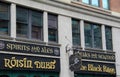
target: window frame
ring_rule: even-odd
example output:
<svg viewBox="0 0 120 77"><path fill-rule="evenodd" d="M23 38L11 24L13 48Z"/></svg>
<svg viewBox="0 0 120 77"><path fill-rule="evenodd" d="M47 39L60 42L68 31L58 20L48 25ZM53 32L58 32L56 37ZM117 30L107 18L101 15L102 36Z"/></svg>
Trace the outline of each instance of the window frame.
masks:
<svg viewBox="0 0 120 77"><path fill-rule="evenodd" d="M28 14L28 17L27 17L27 23L26 24L27 25L27 28L28 30L27 30L27 36L26 37L19 37L19 36L17 36L18 38L29 38L29 39L33 39L33 40L40 40L43 41L43 12L42 11L34 10L33 9L25 8L25 7L17 6L16 9L17 10L17 8L22 8L22 9L26 9ZM34 19L34 18L32 18L33 15L32 15L33 14L32 12L36 12L39 13L41 17L41 19L40 19L41 21L40 22L41 22L41 25L40 26L39 25L37 27L39 27L39 30L40 30L40 35L39 38L36 38L36 37L35 38L32 36L33 30L32 28L37 26L33 24L33 22L32 22L33 20L32 19ZM16 33L17 33L17 27L16 27ZM16 16L17 16L17 11L16 11ZM17 17L16 17L16 20L17 20ZM17 24L17 21L16 21L16 24ZM23 23L24 24L24 23ZM17 25L16 25L17 26Z"/></svg>
<svg viewBox="0 0 120 77"><path fill-rule="evenodd" d="M104 0L102 0L102 8L108 10L110 10L110 0L107 0L107 7L109 8L105 8L103 4Z"/></svg>
<svg viewBox="0 0 120 77"><path fill-rule="evenodd" d="M112 27L108 26L105 26L105 37L106 41L106 50L110 50L111 50L112 52L113 49L113 45L112 32ZM108 44L107 41L111 41L111 46L112 48L110 49L109 48L108 46L110 45L107 45ZM112 35L107 36L107 33L109 32L106 32L107 31L109 30L106 30L107 29L109 28L111 33L110 34ZM110 37L111 36L111 38L107 38Z"/></svg>
<svg viewBox="0 0 120 77"><path fill-rule="evenodd" d="M89 22L85 22L84 24L88 24L89 28L90 27L89 31L90 29L91 37L90 36L91 41L89 43L91 44L87 45L86 44L87 43L89 42L86 42L88 35L86 37L86 25L84 25L84 31L85 39L85 47L89 48L102 49L102 32L100 24L93 23ZM95 43L94 45L95 41L95 37L94 28L95 26L99 26L100 28L99 27L100 31L100 37L98 38L101 38L101 43L100 47L95 47ZM97 43L97 45L98 45L98 44Z"/></svg>
<svg viewBox="0 0 120 77"><path fill-rule="evenodd" d="M70 19L72 20L72 40L73 45L78 46L82 45L81 44L80 31L80 20L74 18ZM75 42L74 38L76 38L77 37L77 41L79 38L79 42ZM76 28L77 26L77 32L74 32L73 29ZM75 35L79 35L78 36L74 37L73 35L75 34ZM78 23L76 24L74 24L73 21L76 22ZM76 27L73 28L74 25Z"/></svg>
<svg viewBox="0 0 120 77"><path fill-rule="evenodd" d="M50 13L48 13L48 42L53 42L58 43L58 15ZM55 31L55 36L56 34L55 38L56 36L55 40L50 40L49 36L50 38L49 33L50 29L51 30ZM56 27L54 26L51 27L49 24L49 21L52 20L56 22ZM55 18L55 20L50 18L50 16L54 16Z"/></svg>
<svg viewBox="0 0 120 77"><path fill-rule="evenodd" d="M83 0L82 1L82 3L83 3L97 7L100 7L100 0L96 1L98 2L97 6L92 4L92 2L95 2L92 0L88 0L88 3L84 2L83 1Z"/></svg>

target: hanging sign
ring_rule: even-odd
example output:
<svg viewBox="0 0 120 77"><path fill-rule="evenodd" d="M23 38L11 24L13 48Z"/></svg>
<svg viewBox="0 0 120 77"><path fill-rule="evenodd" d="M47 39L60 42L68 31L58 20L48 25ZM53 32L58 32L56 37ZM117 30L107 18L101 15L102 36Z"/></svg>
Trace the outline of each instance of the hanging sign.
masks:
<svg viewBox="0 0 120 77"><path fill-rule="evenodd" d="M69 67L71 71L75 71L79 70L79 69L81 66L81 58L80 54L77 53L72 55L69 57Z"/></svg>

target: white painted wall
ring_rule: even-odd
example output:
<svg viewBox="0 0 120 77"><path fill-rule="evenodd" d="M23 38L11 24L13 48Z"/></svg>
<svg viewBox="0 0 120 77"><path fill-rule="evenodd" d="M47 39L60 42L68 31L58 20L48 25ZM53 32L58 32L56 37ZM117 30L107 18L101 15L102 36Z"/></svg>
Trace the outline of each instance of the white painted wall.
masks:
<svg viewBox="0 0 120 77"><path fill-rule="evenodd" d="M6 1L21 5L27 6L29 7L38 9L46 11L44 13L44 18L46 21L44 21L44 41L47 42L48 42L48 37L47 32L48 34L47 28L47 12L51 12L55 13L59 15L58 18L58 23L59 27L58 25L59 33L58 32L59 36L59 44L61 44L60 52L61 54L61 58L60 56L61 62L61 68L60 77L74 77L73 74L74 73L69 70L69 61L68 56L69 58L69 53L66 53L66 49L65 47L69 44L70 47L72 44L72 37L71 33L72 35L71 29L72 31L71 24L71 17L78 18L78 19L87 20L93 22L99 23L112 26L120 27L120 23L114 21L101 18L79 12L75 11L77 12L70 10L66 10L65 8L55 7L51 5L46 5L42 3L35 2L27 0L26 1L24 0L6 0ZM116 28L113 28L113 49L116 53L116 63L117 75L119 75L120 77L120 29ZM12 29L11 32L11 37L16 37L16 29L15 31L16 27L15 23L16 23L15 17L16 15L15 16L16 9L15 11L15 6L16 5L12 4L11 8L14 8L10 10L12 11L11 16L12 16L11 21L12 22L11 25L12 25L11 28ZM84 41L81 42L83 49L84 47ZM68 2L71 0L60 0L63 1ZM82 9L75 8L77 9L75 10L81 10L82 12ZM81 23L82 26L83 22L83 20ZM83 26L80 28L83 29ZM84 37L81 38L84 40ZM81 36L84 35L83 33ZM83 32L83 30L80 31ZM104 49L106 49L105 47Z"/></svg>
<svg viewBox="0 0 120 77"><path fill-rule="evenodd" d="M71 0L57 0L59 1L66 2L66 3L70 3Z"/></svg>
<svg viewBox="0 0 120 77"><path fill-rule="evenodd" d="M73 73L69 70L69 53L70 52L66 53L66 48L65 48L68 44L70 48L71 44L72 46L72 37L71 33L72 35L71 29L72 31L71 24L71 18L70 17L66 17L61 15L60 14L58 18L58 22L59 28L58 26L59 32L59 42L61 45L61 51L60 49L61 55L60 53L61 57L61 68L60 77L74 77Z"/></svg>
<svg viewBox="0 0 120 77"><path fill-rule="evenodd" d="M120 77L120 29L116 28L113 28L113 34L112 32L113 36L113 49L116 53L116 66L117 74L118 76L116 77Z"/></svg>

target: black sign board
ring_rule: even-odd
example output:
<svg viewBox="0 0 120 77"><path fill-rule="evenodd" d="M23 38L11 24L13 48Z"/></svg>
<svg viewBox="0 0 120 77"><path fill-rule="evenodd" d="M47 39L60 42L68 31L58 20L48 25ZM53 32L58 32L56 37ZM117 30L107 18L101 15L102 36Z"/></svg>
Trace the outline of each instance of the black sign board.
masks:
<svg viewBox="0 0 120 77"><path fill-rule="evenodd" d="M75 54L79 54L79 55L81 58L81 62L77 62L79 63L75 66L72 66L76 68L72 69L72 71L74 71L76 73L88 73L93 74L94 73L103 74L112 75L116 75L115 60L115 54L113 53L104 53L98 52L84 51L74 50L74 54L73 55L69 57L69 59L70 63L73 59L73 63L75 59L74 56Z"/></svg>
<svg viewBox="0 0 120 77"><path fill-rule="evenodd" d="M94 62L86 61L82 61L81 69L80 67L78 71L76 71L74 72L81 73L92 73L90 74L94 73L98 74L96 73L101 74L114 75L116 75L116 71L115 64L107 63Z"/></svg>
<svg viewBox="0 0 120 77"><path fill-rule="evenodd" d="M100 51L96 52L88 51L84 51L74 50L74 53L79 53L82 57L82 59L97 60L100 61L104 61L115 62L115 53L106 53L101 51L100 53Z"/></svg>
<svg viewBox="0 0 120 77"><path fill-rule="evenodd" d="M22 70L37 71L52 71L55 72L53 71L58 72L60 71L60 62L59 58L50 58L40 57L26 56L20 55L6 54L1 53L0 56L0 69L7 70Z"/></svg>
<svg viewBox="0 0 120 77"><path fill-rule="evenodd" d="M0 51L7 51L14 52L25 53L29 53L43 55L59 56L60 56L60 49L57 47L43 46L34 44L24 43L19 42L7 41L0 40Z"/></svg>

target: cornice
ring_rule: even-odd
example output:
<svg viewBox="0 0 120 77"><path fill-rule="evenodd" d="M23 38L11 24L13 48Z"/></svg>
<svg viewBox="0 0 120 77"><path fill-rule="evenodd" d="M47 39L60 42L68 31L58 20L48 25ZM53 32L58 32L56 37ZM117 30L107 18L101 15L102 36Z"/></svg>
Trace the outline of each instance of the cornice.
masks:
<svg viewBox="0 0 120 77"><path fill-rule="evenodd" d="M77 5L75 1L71 1L71 3L65 3L58 0L33 0L31 1L36 1L42 3L56 7L65 9L73 12L82 13L83 14L92 16L102 18L108 20L109 20L120 23L120 17L112 15L111 12L111 11L101 9L94 7L92 7L88 5L87 7L90 7L88 8L80 6L82 4L78 3L77 2ZM92 9L89 9L90 8Z"/></svg>

